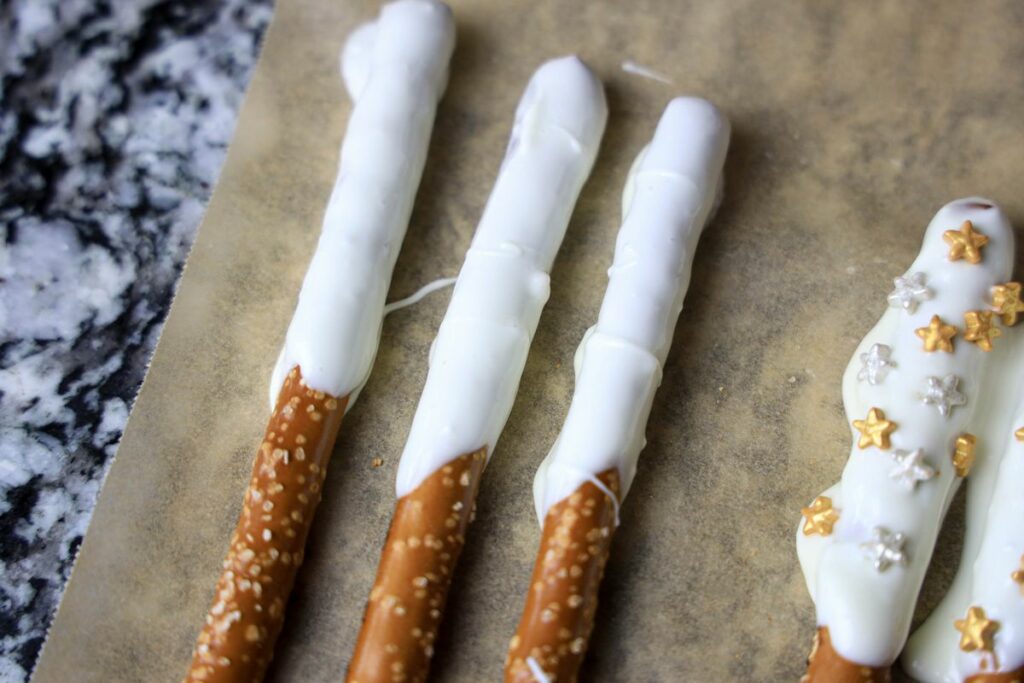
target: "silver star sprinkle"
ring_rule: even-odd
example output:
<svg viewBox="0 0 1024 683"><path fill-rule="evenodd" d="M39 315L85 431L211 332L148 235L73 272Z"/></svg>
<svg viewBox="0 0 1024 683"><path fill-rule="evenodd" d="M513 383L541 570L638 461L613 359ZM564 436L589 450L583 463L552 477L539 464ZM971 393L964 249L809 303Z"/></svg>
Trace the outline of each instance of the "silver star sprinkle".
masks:
<svg viewBox="0 0 1024 683"><path fill-rule="evenodd" d="M890 370L896 367L896 363L891 360L892 348L886 345L876 343L871 346L868 352L860 354L860 359L862 363L862 367L857 376L858 380L862 381L866 380L872 385L876 385L882 382Z"/></svg>
<svg viewBox="0 0 1024 683"><path fill-rule="evenodd" d="M888 296L889 307L902 308L909 313L914 313L921 302L932 298L933 292L926 285L926 276L922 271L911 274L894 278L894 289Z"/></svg>
<svg viewBox="0 0 1024 683"><path fill-rule="evenodd" d="M958 390L959 378L955 374L950 374L941 379L931 376L926 378L928 386L927 392L918 396L924 405L931 405L936 407L941 416L948 418L954 407L966 405L967 401L966 396Z"/></svg>
<svg viewBox="0 0 1024 683"><path fill-rule="evenodd" d="M890 478L895 479L909 491L915 490L918 483L932 479L938 473L926 462L924 451L920 448L913 451L896 450L891 454L897 465L889 473Z"/></svg>
<svg viewBox="0 0 1024 683"><path fill-rule="evenodd" d="M876 571L883 572L894 564L905 566L908 560L907 556L903 549L906 542L905 534L899 533L893 533L884 527L878 526L873 529L873 540L861 544L861 548L872 561Z"/></svg>

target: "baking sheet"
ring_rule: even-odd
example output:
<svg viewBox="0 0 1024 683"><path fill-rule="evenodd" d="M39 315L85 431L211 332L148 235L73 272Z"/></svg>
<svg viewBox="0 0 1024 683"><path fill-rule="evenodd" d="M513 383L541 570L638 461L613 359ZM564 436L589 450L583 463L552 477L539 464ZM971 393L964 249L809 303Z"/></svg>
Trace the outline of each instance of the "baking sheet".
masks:
<svg viewBox="0 0 1024 683"><path fill-rule="evenodd" d="M606 83L610 112L607 135L552 274L552 294L534 342L515 406L485 477L435 657L433 681L496 681L524 598L539 533L529 492L532 475L557 433L572 393L572 352L598 311L618 224L621 190L631 159L650 136L662 108L673 94L702 94L721 106L734 123L724 203L700 242L689 294L651 419L640 470L622 512L583 679L588 681L795 680L802 673L813 630L813 610L798 569L792 539L801 506L838 478L849 448L839 378L856 345L881 313L890 280L911 262L931 214L949 199L979 192L1001 202L1017 225L1024 225L1024 40L1024 5L1012 2L677 2L673 0L454 2L459 39L415 210L390 291L394 300L432 279L456 273L500 163L516 102L532 71L546 58L577 51ZM377 11L369 0L279 0L227 160L36 674L43 681L180 681L209 601L267 414L266 384L317 237L349 108L338 75L338 53L347 31ZM373 375L343 427L271 680L340 680L350 655L392 509L394 472L425 375L428 347L448 301L443 293L387 317ZM962 511L957 505L922 602L933 605L954 569ZM664 73L672 86L624 72L619 66L628 59Z"/></svg>

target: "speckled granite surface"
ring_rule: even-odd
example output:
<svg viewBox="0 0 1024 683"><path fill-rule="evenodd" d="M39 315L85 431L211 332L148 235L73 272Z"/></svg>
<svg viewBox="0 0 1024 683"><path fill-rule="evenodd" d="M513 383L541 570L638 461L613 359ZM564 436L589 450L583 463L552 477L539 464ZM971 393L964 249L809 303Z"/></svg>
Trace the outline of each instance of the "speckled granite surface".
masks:
<svg viewBox="0 0 1024 683"><path fill-rule="evenodd" d="M24 681L35 659L90 516L102 476L113 453L167 311L176 282L221 163L271 9L271 0L117 0L16 0L0 3L0 676L0 681Z"/></svg>

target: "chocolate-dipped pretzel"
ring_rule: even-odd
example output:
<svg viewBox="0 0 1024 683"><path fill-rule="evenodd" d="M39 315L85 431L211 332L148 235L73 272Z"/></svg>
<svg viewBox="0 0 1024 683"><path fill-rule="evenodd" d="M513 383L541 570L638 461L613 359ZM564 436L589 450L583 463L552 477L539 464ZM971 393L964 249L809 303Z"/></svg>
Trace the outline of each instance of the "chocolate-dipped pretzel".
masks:
<svg viewBox="0 0 1024 683"><path fill-rule="evenodd" d="M284 345L274 370L270 392L272 413L263 444L259 448L237 528L233 534L212 605L198 639L186 680L223 683L260 681L271 658L322 485L324 473L344 412L367 379L377 347L387 290L424 164L436 107L447 81L447 67L454 45L454 24L449 8L435 0L400 0L383 6L379 19L354 32L346 52L345 82L355 103L342 147L337 179L325 213L321 237L304 281Z"/></svg>
<svg viewBox="0 0 1024 683"><path fill-rule="evenodd" d="M549 273L574 205L595 158L608 113L602 85L577 57L566 57L543 64L532 77L517 110L512 135L499 175L455 286L452 299L431 350L430 369L399 466L396 509L348 674L348 683L415 682L426 678L446 597L473 508L479 480L509 414L541 311L549 295Z"/></svg>
<svg viewBox="0 0 1024 683"><path fill-rule="evenodd" d="M914 678L929 683L1010 679L1024 662L1024 597L1014 576L1024 552L1024 508L1019 492L1024 484L1024 445L1013 439L1017 420L1024 420L1024 338L1010 328L1019 315L1019 285L1009 282L1014 260L1013 231L1001 210L991 201L972 197L950 202L937 213L926 230L920 254L905 274L895 278L886 312L857 348L843 378L844 407L851 421L851 451L840 481L804 506L796 535L799 559L817 612L816 643L804 681L856 680L857 672L869 672L873 680L885 680L898 656ZM969 483L967 529L960 572L944 600L907 643L915 606L950 501L965 478Z"/></svg>
<svg viewBox="0 0 1024 683"><path fill-rule="evenodd" d="M615 256L597 324L586 333L577 353L575 392L562 431L536 475L534 496L543 535L519 628L511 642L505 670L506 682L568 683L577 680L596 610L598 587L607 557L620 499L628 492L644 441L644 431L686 291L698 239L715 206L729 137L729 123L713 105L697 98L679 98L668 104L650 144L639 154L624 189L624 221L617 240Z"/></svg>

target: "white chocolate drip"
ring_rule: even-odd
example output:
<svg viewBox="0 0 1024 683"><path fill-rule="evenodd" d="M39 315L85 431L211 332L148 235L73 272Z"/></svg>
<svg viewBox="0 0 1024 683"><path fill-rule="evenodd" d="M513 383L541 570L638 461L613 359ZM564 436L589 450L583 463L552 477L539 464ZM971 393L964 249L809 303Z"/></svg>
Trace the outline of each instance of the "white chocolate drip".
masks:
<svg viewBox="0 0 1024 683"><path fill-rule="evenodd" d="M621 63L621 68L624 72L636 75L665 84L672 84L671 79L659 72L649 67L647 67L632 60L627 60Z"/></svg>
<svg viewBox="0 0 1024 683"><path fill-rule="evenodd" d="M549 468L553 467L557 469L566 469L571 470L571 474L579 477L593 485L610 499L613 505L615 527L618 528L621 522L620 514L621 502L618 496L603 482L595 475L562 462L553 462L549 464Z"/></svg>
<svg viewBox="0 0 1024 683"><path fill-rule="evenodd" d="M501 169L456 283L450 303L431 350L429 372L398 469L396 490L399 498L408 494L430 475L457 457L485 447L489 458L513 404L530 345L549 292L549 273L580 191L591 170L605 126L607 107L601 83L578 58L571 56L547 62L532 76L517 110L511 138Z"/></svg>
<svg viewBox="0 0 1024 683"><path fill-rule="evenodd" d="M431 294L454 284L457 278L439 278L424 285L410 296L388 303L384 307L383 311L385 317L399 310L415 305ZM272 412L275 407L279 391L277 379L271 382L268 392L269 404ZM362 388L361 384L350 394L346 407L346 413L356 401ZM285 364L280 355L275 365L275 372ZM284 350L280 351L283 355Z"/></svg>
<svg viewBox="0 0 1024 683"><path fill-rule="evenodd" d="M536 680L536 683L552 683L551 679L541 667L535 658L531 656L526 658L526 663L531 673Z"/></svg>
<svg viewBox="0 0 1024 683"><path fill-rule="evenodd" d="M622 480L622 498L629 490L643 445L645 427L689 281L697 241L715 205L730 132L728 121L711 103L697 98L677 98L667 106L649 146L639 155L624 189L625 219L618 236L613 264L597 325L588 330L577 352L575 392L561 433L534 479L534 498L539 521L543 524L548 509L604 470L616 468Z"/></svg>
<svg viewBox="0 0 1024 683"><path fill-rule="evenodd" d="M847 660L870 666L888 665L896 659L907 637L913 610L945 511L959 483L951 459L956 438L964 432L977 433L971 417L982 414L984 370L994 357L963 338L964 313L988 308L990 287L1009 279L1014 254L1013 233L1003 213L988 200L971 198L950 202L937 213L927 229L920 254L907 272L924 274L932 295L911 308L890 307L860 344L843 377L844 406L848 419L864 419L872 407L880 408L898 426L891 436L891 449L857 448L856 436L841 481L821 495L830 497L840 516L830 536L806 535L797 530L797 548L808 589L816 605L819 625L828 627L835 650ZM860 548L878 527L906 536L907 564L878 572ZM943 232L958 229L966 219L989 239L980 264L949 260ZM920 399L928 377L944 378L951 374L961 378L959 388L967 402L944 415ZM922 450L938 474L910 488L892 476L894 465L893 452ZM962 331L954 340L954 352L925 352L914 330L928 326L933 314ZM860 358L877 343L891 347L895 365L877 385L857 379L863 367Z"/></svg>
<svg viewBox="0 0 1024 683"><path fill-rule="evenodd" d="M431 294L452 285L456 282L456 278L441 278L428 283L409 296L399 300L391 302L385 305L384 310L385 316L402 309L416 304Z"/></svg>
<svg viewBox="0 0 1024 683"><path fill-rule="evenodd" d="M1004 672L1024 665L1024 598L1020 584L1011 579L1011 573L1019 569L1024 546L1024 444L1014 437L1015 430L1024 426L1024 328L1003 329L1003 336L996 340L972 430L978 437L977 460L967 483L967 523L959 571L944 599L911 637L901 659L903 667L918 679L927 683L958 683L971 675L980 673L982 660L987 658L991 669L991 658L978 652L964 653L958 647L959 634L953 627L954 620L963 618L970 606L982 606L988 618L1000 622L994 637L995 658Z"/></svg>
<svg viewBox="0 0 1024 683"><path fill-rule="evenodd" d="M354 31L355 46L344 53L355 65L346 71L346 81L355 102L341 149L337 179L324 215L322 233L300 291L298 303L271 381L271 399L275 400L287 372L298 364L309 387L337 396L356 394L368 376L378 345L387 291L424 165L437 103L446 86L448 62L454 47L455 32L453 16L447 6L435 0L400 0L384 5L377 21Z"/></svg>

